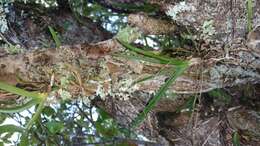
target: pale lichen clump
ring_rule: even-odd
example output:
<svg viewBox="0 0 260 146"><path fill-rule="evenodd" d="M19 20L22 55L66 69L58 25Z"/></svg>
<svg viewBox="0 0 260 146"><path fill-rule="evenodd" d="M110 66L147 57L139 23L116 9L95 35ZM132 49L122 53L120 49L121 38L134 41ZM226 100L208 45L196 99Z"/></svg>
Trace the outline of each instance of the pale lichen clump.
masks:
<svg viewBox="0 0 260 146"><path fill-rule="evenodd" d="M3 45L6 51L10 54L16 54L23 53L24 52L24 48L22 48L19 44L15 45L10 44L7 44Z"/></svg>
<svg viewBox="0 0 260 146"><path fill-rule="evenodd" d="M58 92L60 96L63 100L71 99L72 97L73 96L69 93L71 92L69 92L64 89L59 89Z"/></svg>
<svg viewBox="0 0 260 146"><path fill-rule="evenodd" d="M170 7L168 11L165 13L170 16L171 16L173 20L177 20L178 18L178 14L180 13L187 12L191 12L195 10L195 7L186 3L187 2L183 1L177 4L172 7Z"/></svg>
<svg viewBox="0 0 260 146"><path fill-rule="evenodd" d="M0 32L3 33L7 31L8 30L8 26L6 18L6 13L10 12L9 11L8 8L4 8L6 7L6 4L3 5L3 3L2 5L0 1L1 6L0 4Z"/></svg>
<svg viewBox="0 0 260 146"><path fill-rule="evenodd" d="M141 34L137 28L133 28L133 27L128 26L118 32L116 36L114 37L124 42L130 43L137 39L141 37Z"/></svg>
<svg viewBox="0 0 260 146"><path fill-rule="evenodd" d="M109 73L108 67L107 67L105 62L103 62L102 65L101 65L103 69L100 72L99 77L102 77L103 79L99 81L97 80L92 80L91 82L96 84L97 85L96 94L93 96L97 96L99 97L103 100L105 100L109 97L110 98L118 98L121 100L128 100L131 94L139 89L137 85L133 85L133 84L135 80L131 78L133 77L130 75L130 72L123 75L119 77L120 76L116 76L119 78L113 80Z"/></svg>
<svg viewBox="0 0 260 146"><path fill-rule="evenodd" d="M119 98L121 100L129 100L129 98L133 93L139 89L140 88L136 85L133 85L134 81L134 80L130 78L126 78L121 80L113 87L117 90L110 96L117 98Z"/></svg>
<svg viewBox="0 0 260 146"><path fill-rule="evenodd" d="M216 31L214 25L214 21L212 20L208 20L210 21L204 21L202 28L202 32L201 36L204 40L208 39L216 33Z"/></svg>

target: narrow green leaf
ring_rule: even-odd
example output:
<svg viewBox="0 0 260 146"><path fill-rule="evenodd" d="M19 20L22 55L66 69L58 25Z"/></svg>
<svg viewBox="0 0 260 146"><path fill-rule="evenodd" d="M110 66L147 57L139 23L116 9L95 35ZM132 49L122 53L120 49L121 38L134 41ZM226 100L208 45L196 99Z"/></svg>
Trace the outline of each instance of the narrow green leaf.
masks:
<svg viewBox="0 0 260 146"><path fill-rule="evenodd" d="M233 133L232 140L234 146L240 146L240 137L238 132L237 131Z"/></svg>
<svg viewBox="0 0 260 146"><path fill-rule="evenodd" d="M53 121L49 121L51 122L47 122L46 125L47 129L51 132L50 133L54 134L59 133L64 129L64 124L61 122Z"/></svg>
<svg viewBox="0 0 260 146"><path fill-rule="evenodd" d="M38 120L38 118L39 118L41 114L43 109L44 109L45 105L45 101L47 100L47 96L43 96L43 97L38 107L37 108L37 109L35 113L31 119L27 124L26 126L26 130L29 130L33 125L36 120Z"/></svg>
<svg viewBox="0 0 260 146"><path fill-rule="evenodd" d="M253 19L253 1L251 0L247 0L247 24L248 32L252 31L253 27L253 23L252 25Z"/></svg>
<svg viewBox="0 0 260 146"><path fill-rule="evenodd" d="M100 108L98 108L96 109L99 115L99 117L98 118L102 120L110 119L111 118L108 113L104 110Z"/></svg>
<svg viewBox="0 0 260 146"><path fill-rule="evenodd" d="M17 132L21 133L25 130L24 129L18 126L9 124L8 125L4 125L0 126L0 135L4 133L12 133Z"/></svg>
<svg viewBox="0 0 260 146"><path fill-rule="evenodd" d="M30 92L16 87L5 83L0 81L0 89L8 92L22 96L33 98L41 98L41 94L36 92Z"/></svg>
<svg viewBox="0 0 260 146"><path fill-rule="evenodd" d="M29 133L25 132L21 135L20 140L19 146L29 146L29 141L28 134Z"/></svg>
<svg viewBox="0 0 260 146"><path fill-rule="evenodd" d="M159 60L162 64L167 64L179 66L177 65L183 65L187 64L187 61L175 59L164 56L159 55L152 53L154 52L148 51L134 47L128 43L118 39L118 40L125 48L130 50L139 54L141 54L145 56Z"/></svg>
<svg viewBox="0 0 260 146"><path fill-rule="evenodd" d="M178 77L186 70L187 66L188 65L183 65L185 66L180 66L176 67L176 69L172 74L169 79L168 79L164 85L162 85L158 91L141 113L135 118L131 124L131 128L135 128L135 127L139 126L140 123L143 122L147 115L152 109L161 98L164 94L165 92L168 88L177 78Z"/></svg>
<svg viewBox="0 0 260 146"><path fill-rule="evenodd" d="M56 47L60 48L59 47L61 46L61 42L58 36L56 31L50 26L48 26L50 32L55 43Z"/></svg>
<svg viewBox="0 0 260 146"><path fill-rule="evenodd" d="M54 114L55 114L55 110L49 106L45 106L47 107L44 107L43 112L43 114L47 115L45 116L50 116Z"/></svg>
<svg viewBox="0 0 260 146"><path fill-rule="evenodd" d="M0 106L0 113L15 113L23 111L30 108L31 107L39 103L39 100L32 99L26 103L22 105L8 108L1 108Z"/></svg>
<svg viewBox="0 0 260 146"><path fill-rule="evenodd" d="M0 111L0 125L4 122L7 117L7 114L2 114Z"/></svg>
<svg viewBox="0 0 260 146"><path fill-rule="evenodd" d="M146 81L155 77L155 75L151 75L146 77L145 77L133 82L132 85L132 86L139 83Z"/></svg>

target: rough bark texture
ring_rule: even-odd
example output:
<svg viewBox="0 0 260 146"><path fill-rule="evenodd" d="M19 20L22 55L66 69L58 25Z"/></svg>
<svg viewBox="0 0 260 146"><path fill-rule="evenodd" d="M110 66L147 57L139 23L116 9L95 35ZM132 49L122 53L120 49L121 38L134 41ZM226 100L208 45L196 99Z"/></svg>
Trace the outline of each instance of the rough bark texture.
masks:
<svg viewBox="0 0 260 146"><path fill-rule="evenodd" d="M78 24L71 15L57 13L52 15L46 20L57 25L64 24L65 20L71 22L73 30L62 33L64 40L68 45L58 48L37 50L17 55L7 55L3 49L0 50L0 80L32 90L38 90L45 91L51 80L54 76L54 83L59 89L52 92L57 97L65 98L62 93L69 92L71 98L78 97L86 98L96 105L104 108L122 125L127 126L145 106L152 94L148 94L157 90L165 81L167 74L158 76L153 79L142 82L134 86L130 86L134 81L147 76L156 74L162 68L168 68L170 65L163 65L147 63L115 56L114 54L126 51L114 38L99 42L110 37L103 36L104 31L100 30L92 23L85 26L94 26L89 28ZM216 88L222 88L249 83L256 84L260 82L260 49L259 45L260 39L259 13L259 1L254 2L254 30L247 37L246 23L245 4L244 0L229 1L221 0L217 1L187 0L186 4L193 8L189 11L180 12L174 19L180 26L193 28L197 34L195 41L200 45L192 51L188 50L191 54L179 58L190 61L190 65L186 72L171 86L170 91L181 94L190 94L206 92ZM159 141L164 145L207 145L230 144L233 130L246 130L255 135L251 140L258 142L259 133L259 115L250 109L240 108L231 110L221 109L216 115L204 116L199 112L204 109L198 107L191 118L184 113L176 116L174 111L188 99L191 95L178 95L176 99L163 99L140 127L139 132L153 140ZM142 14L134 14L129 16L129 23L147 34L166 34L176 32L175 23L164 20L157 20ZM22 37L31 38L25 43L19 41L14 43L21 43L28 47L40 46L39 37L43 34L42 38L46 39L44 33L40 32L31 19L21 20L21 24L29 24L22 27L15 33L9 33L19 40L27 40ZM168 12L169 8L179 4L179 1L159 1L153 0L149 2L160 4L162 11ZM207 20L212 20L215 31L214 35L203 35L203 25ZM63 16L55 22L50 18L59 17ZM102 98L93 100L92 96L98 96ZM112 5L111 1L105 1L106 5ZM70 41L77 35L76 42ZM245 128L244 123L248 123L249 127ZM255 97L260 96L257 91ZM249 113L244 117L242 113ZM210 109L209 105L203 104ZM78 37L78 33L83 36ZM69 45L74 43L79 45ZM226 129L225 134L222 129Z"/></svg>

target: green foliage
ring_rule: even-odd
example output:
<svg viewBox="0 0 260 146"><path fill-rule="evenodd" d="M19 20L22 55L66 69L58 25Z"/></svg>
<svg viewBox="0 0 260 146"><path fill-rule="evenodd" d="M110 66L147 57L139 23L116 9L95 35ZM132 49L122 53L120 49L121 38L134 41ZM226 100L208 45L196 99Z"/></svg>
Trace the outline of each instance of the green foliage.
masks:
<svg viewBox="0 0 260 146"><path fill-rule="evenodd" d="M132 27L129 26L125 27L126 28L120 30L115 37L116 38L122 42L130 43L141 37L141 32L136 29L138 28L134 28Z"/></svg>
<svg viewBox="0 0 260 146"><path fill-rule="evenodd" d="M117 136L119 133L119 128L118 130L117 125L113 119L111 119L105 111L101 109L96 110L98 111L99 115L97 121L95 122L95 126L98 133L99 133L107 139L111 139L113 137Z"/></svg>
<svg viewBox="0 0 260 146"><path fill-rule="evenodd" d="M7 115L0 112L0 124L2 124L5 120L7 117Z"/></svg>
<svg viewBox="0 0 260 146"><path fill-rule="evenodd" d="M226 103L224 104L229 104L231 101L232 97L224 91L222 90L224 89L214 89L216 90L211 90L213 91L208 92L209 96L216 98L217 98L217 100Z"/></svg>
<svg viewBox="0 0 260 146"><path fill-rule="evenodd" d="M9 54L18 54L23 52L24 51L23 48L22 48L18 45L13 45L8 42L7 41L8 45L4 45L6 46L5 49Z"/></svg>
<svg viewBox="0 0 260 146"><path fill-rule="evenodd" d="M232 142L234 146L240 146L240 137L238 132L237 131L233 133L232 138Z"/></svg>
<svg viewBox="0 0 260 146"><path fill-rule="evenodd" d="M252 31L253 27L252 20L253 22L253 0L246 0L247 2L247 26L248 32Z"/></svg>
<svg viewBox="0 0 260 146"><path fill-rule="evenodd" d="M27 91L16 87L2 82L0 82L0 89L8 92L22 96L28 97L32 99L30 100L24 104L23 105L19 105L14 107L4 108L0 108L0 113L11 113L20 112L24 110L28 109L34 105L38 104L38 103L42 102L42 99L46 97L46 94L39 93L35 92L29 92Z"/></svg>
<svg viewBox="0 0 260 146"><path fill-rule="evenodd" d="M8 139L15 133L23 133L24 131L24 129L18 126L13 125L9 124L4 125L0 126L0 143L6 144L7 143L11 143Z"/></svg>
<svg viewBox="0 0 260 146"><path fill-rule="evenodd" d="M55 105L55 108L53 107L46 106L43 108L39 105L33 115L25 115L27 116L22 118L20 115L16 115L24 120L25 120L25 124L22 124L21 127L26 127L18 133L21 133L19 144L20 146L37 145L73 145L73 139L77 139L77 140L82 142L82 144L87 143L105 143L117 138L125 138L129 131L121 127L103 110L89 107L80 101L73 101L64 101L59 104ZM11 131L7 131L6 133L12 135ZM9 115L9 118L13 118L14 115ZM28 123L33 123L33 125L28 126ZM38 109L42 109L41 113ZM93 118L96 114L97 118ZM9 130L9 127L4 128ZM0 127L0 134L2 130Z"/></svg>
<svg viewBox="0 0 260 146"><path fill-rule="evenodd" d="M8 118L15 118L17 116L25 121L20 123L21 127L25 127L21 132L20 143L21 146L34 145L73 145L73 138L74 138L83 143L102 143L120 138L124 138L127 140L130 132L132 137L136 138L136 135L132 134L132 131L121 127L104 111L100 109L93 110L93 108L83 102L75 101L68 101L64 100L55 106L56 107L44 106L48 95L35 92L29 92L0 82L0 89L4 90L11 93L31 98L31 100L23 105L14 107L16 109L5 109L10 113L19 112L29 108L35 105L35 111L29 111L30 114L24 116L17 114L8 115ZM169 86L173 84L177 77L181 75L184 72L188 65L188 61L174 59L160 54L157 54L143 48L140 49L128 44L141 37L141 34L136 28L127 27L119 32L116 37L124 47L128 49L131 55L127 56L133 59L138 59L154 63L173 65L170 76L162 87L157 91L155 95L144 109L134 120L131 125L132 128L137 127L146 117L146 116L164 95ZM118 14L110 11L97 3L78 0L76 1L69 1L79 22L81 18L80 19L79 15L90 17L94 22L102 22L104 26L110 29L110 31L115 32L125 26L125 14ZM132 11L143 11L153 13L160 9L153 5L142 5L142 6L119 4L113 4L119 8ZM55 43L56 47L60 47L61 42L57 33L50 25L48 28ZM172 42L169 37L168 39L162 39L159 41L164 48L169 48L176 42ZM62 85L66 86L66 79L62 80ZM138 81L148 80L156 75ZM65 89L62 95L68 96ZM97 119L92 117L97 113ZM6 124L4 128L9 128ZM7 132L12 134L12 130ZM17 128L12 127L14 131ZM6 114L3 119L7 116ZM54 0L49 1L54 2Z"/></svg>
<svg viewBox="0 0 260 146"><path fill-rule="evenodd" d="M49 121L51 122L47 122L46 125L47 129L49 130L51 134L55 134L60 133L63 131L64 127L63 123L61 122L53 121Z"/></svg>
<svg viewBox="0 0 260 146"><path fill-rule="evenodd" d="M42 112L42 113L48 117L50 117L55 114L55 110L52 108L48 106L45 106Z"/></svg>
<svg viewBox="0 0 260 146"><path fill-rule="evenodd" d="M7 107L3 108L0 108L0 113L15 113L23 111L30 108L31 107L37 104L38 102L37 100L33 99L29 101L22 105L19 105L14 107L10 107L6 108Z"/></svg>
<svg viewBox="0 0 260 146"><path fill-rule="evenodd" d="M25 132L21 135L20 140L19 146L28 146L29 145L29 141L28 134L29 133Z"/></svg>
<svg viewBox="0 0 260 146"><path fill-rule="evenodd" d="M0 89L8 92L22 96L29 97L34 99L38 99L42 98L42 95L44 95L36 92L29 92L27 91L16 87L5 83L0 81Z"/></svg>
<svg viewBox="0 0 260 146"><path fill-rule="evenodd" d="M188 109L189 111L193 111L194 107L194 103L197 101L194 101L198 99L194 96L192 96L190 97L189 98L184 104L177 108L176 112L178 113L182 111L184 109Z"/></svg>
<svg viewBox="0 0 260 146"><path fill-rule="evenodd" d="M45 98L44 96L38 106L36 111L32 118L30 119L26 126L26 129L29 130L30 130L33 125L36 121L37 120L40 118L41 113L44 108L44 105L47 98L47 95Z"/></svg>
<svg viewBox="0 0 260 146"><path fill-rule="evenodd" d="M161 63L162 64L167 64L171 65L180 66L188 64L188 62L183 60L180 60L172 58L169 57L156 54L150 51L147 51L143 49L141 49L134 47L128 43L123 41L119 39L119 41L125 48L129 50L145 56L150 58L155 59Z"/></svg>
<svg viewBox="0 0 260 146"><path fill-rule="evenodd" d="M131 128L135 128L138 127L141 122L143 122L147 115L153 108L156 104L165 94L165 93L170 85L172 85L177 78L178 77L183 74L183 73L187 68L189 64L187 61L179 60L164 56L156 54L150 51L148 51L144 49L140 49L135 47L124 41L119 37L118 40L125 48L129 50L138 54L140 54L146 57L151 58L158 61L162 64L166 64L173 65L173 70L169 78L160 88L156 93L155 95L149 102L141 113L133 120L131 124Z"/></svg>
<svg viewBox="0 0 260 146"><path fill-rule="evenodd" d="M175 69L168 80L167 80L165 84L164 83L156 93L154 97L150 100L148 104L144 109L133 121L131 125L131 128L135 128L135 127L139 126L140 123L143 122L147 115L153 108L156 104L161 98L164 94L170 85L172 85L177 78L178 77L185 71L188 65L183 65L175 68Z"/></svg>
<svg viewBox="0 0 260 146"><path fill-rule="evenodd" d="M59 47L61 46L61 42L56 31L50 26L48 26L50 32L55 43L56 47L60 48Z"/></svg>
<svg viewBox="0 0 260 146"><path fill-rule="evenodd" d="M7 83L0 82L0 89L3 90L7 91L11 93L32 98L30 101L20 106L18 106L11 108L4 108L0 109L0 112L5 113L10 113L19 112L29 108L34 105L39 104L39 105L35 113L29 121L26 126L26 131L23 132L23 135L27 133L27 132L38 119L44 107L45 101L47 98L47 94L33 92L29 92L25 90L21 89L11 85L5 84ZM21 132L21 129L17 127L8 125L4 125L3 129L1 130L3 131L6 129L12 129L17 131L17 130ZM26 140L27 136L22 136L21 145L23 146L27 144ZM9 133L11 133L10 131Z"/></svg>
<svg viewBox="0 0 260 146"><path fill-rule="evenodd" d="M24 129L20 127L14 125L8 124L9 125L4 125L0 126L0 135L4 134L2 133L8 133L6 132L10 133L19 132L20 133L24 132Z"/></svg>

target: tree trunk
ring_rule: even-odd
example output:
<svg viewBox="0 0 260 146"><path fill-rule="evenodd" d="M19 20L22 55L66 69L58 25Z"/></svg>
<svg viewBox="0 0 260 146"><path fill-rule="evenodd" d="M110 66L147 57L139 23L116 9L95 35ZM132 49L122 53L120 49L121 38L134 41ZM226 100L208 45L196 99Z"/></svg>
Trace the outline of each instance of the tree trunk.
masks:
<svg viewBox="0 0 260 146"><path fill-rule="evenodd" d="M58 48L38 49L15 55L8 54L5 47L0 49L0 80L26 89L45 92L51 83L59 88L51 92L50 95L56 95L56 99L65 98L63 93L69 93L69 98L86 98L96 105L102 107L123 125L127 126L145 106L154 92L165 83L169 73L159 75L152 79L141 82L132 86L133 83L145 77L155 75L162 69L172 68L172 66L127 59L117 54L125 52L126 48L119 43L116 38L110 39L111 35L85 18L86 25L80 25L70 12L65 13L48 13L46 18L41 14L42 21L47 22L44 26L38 28L32 20L28 19L16 18L23 23L23 27L15 27L16 21L10 23L10 27L15 33L9 32L12 36L4 35L10 39L16 38L21 45L27 48L43 47L41 39L45 40L48 45L52 39L44 34L48 25L53 25L61 34L64 46ZM174 144L180 138L185 138L178 145L198 145L209 144L208 140L215 138L216 142L229 141L221 133L221 127L228 127L225 122L234 120L233 113L238 113L232 111L205 119L192 117L189 124L188 115L182 114L177 119L173 112L192 95L220 88L230 87L248 83L256 84L260 82L260 52L259 42L260 28L259 23L260 17L259 2L255 0L253 22L254 30L247 35L246 7L244 1L240 0L228 2L224 0L207 2L187 0L186 4L188 8L174 17L175 23L165 20L158 20L141 13L129 15L129 24L138 29L137 34L165 34L180 33L178 28L187 27L195 32L198 37L194 39L198 47L191 50L189 56L183 56L179 58L189 61L189 67L181 77L168 90L178 94L177 100L162 99L138 131L153 140L160 141L163 145ZM167 11L180 3L173 1L163 2L152 0L148 2L158 4L161 10L173 17L172 13ZM203 25L207 20L213 20L214 35L207 34ZM62 31L65 20L71 23L73 32ZM259 127L254 127L257 124L252 124L258 134ZM180 125L180 129L174 130L176 125ZM245 109L240 109L244 112L250 112ZM19 11L20 5L15 10ZM252 121L259 121L259 118ZM73 39L76 35L78 39ZM52 41L51 46L55 46ZM234 124L238 130L238 125ZM195 128L188 127L193 125ZM210 137L201 137L207 135ZM200 113L194 112L195 115Z"/></svg>

